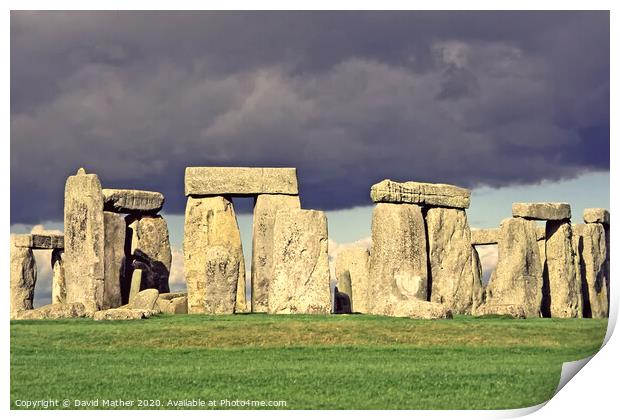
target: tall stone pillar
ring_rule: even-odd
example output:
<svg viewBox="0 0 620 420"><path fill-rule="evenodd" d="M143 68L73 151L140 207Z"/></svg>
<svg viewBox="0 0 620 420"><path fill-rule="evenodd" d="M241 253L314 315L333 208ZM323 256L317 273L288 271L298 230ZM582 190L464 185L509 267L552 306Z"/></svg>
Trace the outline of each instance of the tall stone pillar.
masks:
<svg viewBox="0 0 620 420"><path fill-rule="evenodd" d="M274 257L273 278L269 286L268 307L270 313L284 313L327 314L331 313L330 290L330 279L328 257L328 243L327 220L325 213L320 211L310 210L290 209L288 210L279 210L276 215L273 237L273 253Z"/></svg>
<svg viewBox="0 0 620 420"><path fill-rule="evenodd" d="M253 233L252 256L251 279L251 312L268 312L268 306L269 284L273 276L273 232L275 221L277 211L283 209L300 209L300 203L299 196L295 195L265 194L261 194L256 197L254 206L253 217Z"/></svg>
<svg viewBox="0 0 620 420"><path fill-rule="evenodd" d="M540 317L541 307L543 279L540 261L539 249L536 240L536 227L535 222L516 217L503 220L501 224L498 245L498 264L486 288L486 300L485 304L488 308L512 306L522 308L526 317Z"/></svg>
<svg viewBox="0 0 620 420"><path fill-rule="evenodd" d="M79 169L77 174L68 178L65 187L64 219L65 265L67 303L83 303L88 313L100 310L104 307L104 286L105 282L104 253L105 242L104 223L104 201L100 182L97 174L87 174L83 169Z"/></svg>
<svg viewBox="0 0 620 420"><path fill-rule="evenodd" d="M577 281L574 262L575 258L572 243L572 232L570 220L548 220L546 225L545 266L545 275L549 288L548 301L544 300L543 315L548 314L552 317L569 318L582 316L582 307L581 286Z"/></svg>
<svg viewBox="0 0 620 420"><path fill-rule="evenodd" d="M372 248L370 254L370 293L373 299L368 308L371 314L387 315L392 312L391 306L395 302L411 300L427 300L428 285L426 240L425 225L421 207L415 204L396 204L383 202L376 204L373 214L371 230L372 234Z"/></svg>
<svg viewBox="0 0 620 420"><path fill-rule="evenodd" d="M431 270L431 285L430 301L444 304L454 312L460 314L471 313L474 289L474 276L472 270L472 256L471 235L465 210L452 208L434 207L428 209L425 220L428 234L429 252L428 256Z"/></svg>
<svg viewBox="0 0 620 420"><path fill-rule="evenodd" d="M107 309L119 307L122 303L121 290L121 284L124 276L125 262L125 245L126 225L124 217L120 214L104 211L104 292L102 309Z"/></svg>
<svg viewBox="0 0 620 420"><path fill-rule="evenodd" d="M195 197L191 195L188 199L185 216L184 249L184 261L188 295L188 313L209 313L209 308L206 304L207 294L206 283L218 281L223 277L207 269L210 261L208 251L212 246L220 246L227 250L229 264L239 265L235 290L236 300L236 305L229 313L245 310L245 267L240 234L232 202L223 196ZM209 299L217 299L217 296L210 296ZM221 296L223 300L228 296Z"/></svg>

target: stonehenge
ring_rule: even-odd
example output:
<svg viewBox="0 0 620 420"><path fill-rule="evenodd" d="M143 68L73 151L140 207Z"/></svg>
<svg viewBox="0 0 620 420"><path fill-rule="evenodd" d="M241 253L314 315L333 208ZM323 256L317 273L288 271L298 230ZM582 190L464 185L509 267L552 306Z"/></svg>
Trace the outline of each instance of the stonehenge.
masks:
<svg viewBox="0 0 620 420"><path fill-rule="evenodd" d="M369 188L373 206L370 247L346 247L333 257L335 279L331 279L326 212L301 207L296 168L188 167L185 172L185 194L187 198L184 223L183 256L186 292L170 292L170 274L173 262L167 221L160 213L165 203L164 195L155 191L103 188L98 176L81 169L66 179L64 199L64 233L38 232L11 235L10 275L11 319L55 319L71 317L90 317L97 321L143 319L162 313L168 315L185 314L229 315L250 312L276 314L364 314L421 319L450 319L454 315L571 318L606 318L609 314L609 211L601 208L585 208L582 223L571 223L571 206L567 203L513 203L511 215L495 229L470 229L467 213L472 195L468 189L452 185L384 179ZM34 250L49 250L52 276L51 304L35 308L33 299L38 276ZM254 201L250 266L247 268L234 201L237 197L251 197ZM483 268L478 246L497 245L498 261L486 286L483 282Z"/></svg>

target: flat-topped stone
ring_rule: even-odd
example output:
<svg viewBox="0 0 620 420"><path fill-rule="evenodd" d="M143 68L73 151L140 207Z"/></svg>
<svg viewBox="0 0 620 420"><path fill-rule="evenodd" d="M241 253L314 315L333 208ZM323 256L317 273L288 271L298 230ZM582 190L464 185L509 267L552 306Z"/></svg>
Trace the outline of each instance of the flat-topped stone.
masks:
<svg viewBox="0 0 620 420"><path fill-rule="evenodd" d="M52 233L34 233L32 234L19 234L14 236L14 246L35 249L60 249L64 248L64 235Z"/></svg>
<svg viewBox="0 0 620 420"><path fill-rule="evenodd" d="M513 217L521 217L526 219L545 220L563 220L571 218L571 209L569 203L554 203L545 202L541 203L513 203L512 210Z"/></svg>
<svg viewBox="0 0 620 420"><path fill-rule="evenodd" d="M263 168L241 167L187 167L185 173L185 196L206 195L245 195L268 194L279 194L298 195L296 168Z"/></svg>
<svg viewBox="0 0 620 420"><path fill-rule="evenodd" d="M406 203L422 205L447 207L456 208L468 208L470 204L470 190L452 185L444 184L424 183L411 181L405 182L397 182L387 179L372 186L370 195L373 202L378 203Z"/></svg>
<svg viewBox="0 0 620 420"><path fill-rule="evenodd" d="M498 243L499 233L498 227L493 229L471 229L471 245L489 245Z"/></svg>
<svg viewBox="0 0 620 420"><path fill-rule="evenodd" d="M603 208L588 208L584 210L583 217L585 223L599 223L609 225L610 223L610 215L609 211Z"/></svg>
<svg viewBox="0 0 620 420"><path fill-rule="evenodd" d="M162 209L165 200L163 194L159 192L125 189L102 189L104 200L104 210L119 213L156 213Z"/></svg>

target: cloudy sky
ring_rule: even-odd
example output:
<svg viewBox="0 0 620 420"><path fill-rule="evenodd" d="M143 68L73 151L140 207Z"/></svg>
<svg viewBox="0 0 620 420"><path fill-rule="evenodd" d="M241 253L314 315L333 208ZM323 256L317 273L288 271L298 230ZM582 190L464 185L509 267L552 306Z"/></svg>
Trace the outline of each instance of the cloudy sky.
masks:
<svg viewBox="0 0 620 420"><path fill-rule="evenodd" d="M534 199L569 201L578 217L583 207L609 206L609 14L605 12L247 12L11 12L11 231L29 230L35 224L61 229L64 182L79 166L99 174L104 186L159 190L165 194L173 245L180 246L184 205L183 172L187 165L297 166L303 207L329 210L330 235L335 243L351 242L368 237L371 209L369 186L382 179L446 182L474 189L474 199L469 215L472 226L494 226L510 213L510 202ZM250 223L240 216L241 230ZM250 208L246 201L238 210Z"/></svg>

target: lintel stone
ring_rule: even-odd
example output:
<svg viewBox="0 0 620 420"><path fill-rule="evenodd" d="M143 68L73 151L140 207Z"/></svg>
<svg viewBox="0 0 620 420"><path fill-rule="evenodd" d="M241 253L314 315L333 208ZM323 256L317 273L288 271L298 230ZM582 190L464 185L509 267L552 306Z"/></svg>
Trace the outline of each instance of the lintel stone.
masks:
<svg viewBox="0 0 620 420"><path fill-rule="evenodd" d="M264 168L242 167L187 167L185 173L185 196L235 195L280 194L298 195L296 168Z"/></svg>
<svg viewBox="0 0 620 420"><path fill-rule="evenodd" d="M499 231L498 227L493 229L471 229L471 245L489 245L498 243Z"/></svg>
<svg viewBox="0 0 620 420"><path fill-rule="evenodd" d="M15 235L14 240L14 245L18 247L37 249L60 249L64 248L64 235L52 233L35 233L33 234L23 234Z"/></svg>
<svg viewBox="0 0 620 420"><path fill-rule="evenodd" d="M455 208L468 208L470 204L470 190L452 185L445 184L425 183L411 181L405 182L397 182L387 179L372 186L370 195L373 202L378 203L404 203Z"/></svg>
<svg viewBox="0 0 620 420"><path fill-rule="evenodd" d="M609 211L603 208L588 208L584 210L583 217L585 223L599 223L607 225L611 224L610 223L610 215Z"/></svg>
<svg viewBox="0 0 620 420"><path fill-rule="evenodd" d="M556 203L543 202L539 203L513 203L512 210L513 217L521 217L526 219L541 220L563 220L571 218L571 209L569 203Z"/></svg>
<svg viewBox="0 0 620 420"><path fill-rule="evenodd" d="M159 192L125 189L102 189L104 200L104 210L117 213L157 213L163 207L164 201L164 195Z"/></svg>

